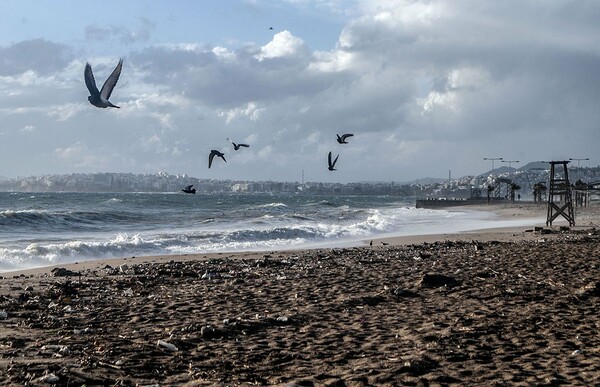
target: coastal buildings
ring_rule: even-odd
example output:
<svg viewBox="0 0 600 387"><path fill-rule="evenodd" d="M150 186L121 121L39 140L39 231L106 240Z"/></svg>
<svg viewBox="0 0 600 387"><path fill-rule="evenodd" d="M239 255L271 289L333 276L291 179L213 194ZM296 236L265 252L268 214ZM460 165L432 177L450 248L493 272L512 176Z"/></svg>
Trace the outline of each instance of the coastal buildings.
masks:
<svg viewBox="0 0 600 387"><path fill-rule="evenodd" d="M453 179L420 179L415 182L400 183L394 182L359 182L346 184L322 182L309 182L241 181L200 179L183 174L170 174L163 172L152 174L114 173L72 174L36 176L0 179L0 191L43 192L179 192L185 186L193 184L198 193L288 193L299 194L372 195L458 198L472 197L477 191L485 193L487 187L497 185L498 181L510 180L522 188L519 192L522 198L532 198L534 185L548 180L548 170L543 168L522 168L518 169L502 167L495 169L493 174L489 172L476 176L469 176ZM577 169L577 174L584 183L600 182L600 167Z"/></svg>

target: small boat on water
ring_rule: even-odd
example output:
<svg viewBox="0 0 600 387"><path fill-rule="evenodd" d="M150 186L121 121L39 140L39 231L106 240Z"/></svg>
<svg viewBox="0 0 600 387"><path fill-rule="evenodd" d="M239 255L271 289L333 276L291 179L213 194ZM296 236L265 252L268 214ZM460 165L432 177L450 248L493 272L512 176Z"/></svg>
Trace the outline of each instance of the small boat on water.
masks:
<svg viewBox="0 0 600 387"><path fill-rule="evenodd" d="M196 193L196 189L191 187L193 187L193 185L188 185L184 189L180 190L185 193L191 194L195 194Z"/></svg>

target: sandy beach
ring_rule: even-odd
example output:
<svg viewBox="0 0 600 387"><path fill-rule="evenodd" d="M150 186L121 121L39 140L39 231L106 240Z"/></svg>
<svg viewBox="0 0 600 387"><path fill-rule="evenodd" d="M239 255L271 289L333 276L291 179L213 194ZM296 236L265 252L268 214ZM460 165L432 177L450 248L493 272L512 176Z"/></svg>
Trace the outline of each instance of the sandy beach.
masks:
<svg viewBox="0 0 600 387"><path fill-rule="evenodd" d="M249 253L140 257L94 261L0 274L0 384L31 385L244 385L255 384L338 385L468 385L473 384L546 385L600 385L600 238L598 206L578 210L576 228L557 220L554 227L545 227L545 206L514 205L492 209L505 219L513 216L533 219L530 227L480 230L462 233L385 238L360 247Z"/></svg>

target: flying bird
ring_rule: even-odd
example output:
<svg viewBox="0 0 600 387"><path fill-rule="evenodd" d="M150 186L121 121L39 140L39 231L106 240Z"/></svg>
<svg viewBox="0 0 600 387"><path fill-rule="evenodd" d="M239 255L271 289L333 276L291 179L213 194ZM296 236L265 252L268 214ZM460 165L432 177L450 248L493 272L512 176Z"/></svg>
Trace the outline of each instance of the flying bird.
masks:
<svg viewBox="0 0 600 387"><path fill-rule="evenodd" d="M337 138L337 142L340 144L346 144L349 143L345 140L349 137L353 136L353 134L344 134L341 136L338 134L336 134Z"/></svg>
<svg viewBox="0 0 600 387"><path fill-rule="evenodd" d="M112 104L109 100L113 90L117 83L122 69L123 59L120 59L117 65L102 87L101 91L98 91L95 81L92 69L89 63L86 63L84 74L85 82L90 94L88 101L93 105L100 108L112 107L119 108L119 106Z"/></svg>
<svg viewBox="0 0 600 387"><path fill-rule="evenodd" d="M224 154L217 150L211 150L211 152L209 156L209 168L211 167L214 157L216 156L222 158L226 163L226 160L224 156Z"/></svg>
<svg viewBox="0 0 600 387"><path fill-rule="evenodd" d="M332 162L332 155L331 150L328 155L328 167L329 171L333 171L336 170L335 167L335 165L339 157L339 153L336 157Z"/></svg>
<svg viewBox="0 0 600 387"><path fill-rule="evenodd" d="M227 139L233 146L235 151L239 150L240 147L249 147L249 145L247 144L237 144L229 139L228 137Z"/></svg>
<svg viewBox="0 0 600 387"><path fill-rule="evenodd" d="M182 189L182 192L191 194L195 194L196 193L196 189L192 188L193 186L194 185L189 185Z"/></svg>

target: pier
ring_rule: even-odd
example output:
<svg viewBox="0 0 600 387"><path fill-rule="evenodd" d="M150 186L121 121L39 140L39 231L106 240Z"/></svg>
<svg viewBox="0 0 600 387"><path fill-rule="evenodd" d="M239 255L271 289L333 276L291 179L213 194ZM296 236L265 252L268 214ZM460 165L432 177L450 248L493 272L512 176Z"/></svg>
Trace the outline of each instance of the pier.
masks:
<svg viewBox="0 0 600 387"><path fill-rule="evenodd" d="M510 201L503 198L494 198L489 199L489 202L487 198L464 198L466 199L454 198L450 199L444 198L425 198L416 200L416 208L425 208L432 209L448 207L461 206L471 205L494 204L504 204Z"/></svg>

